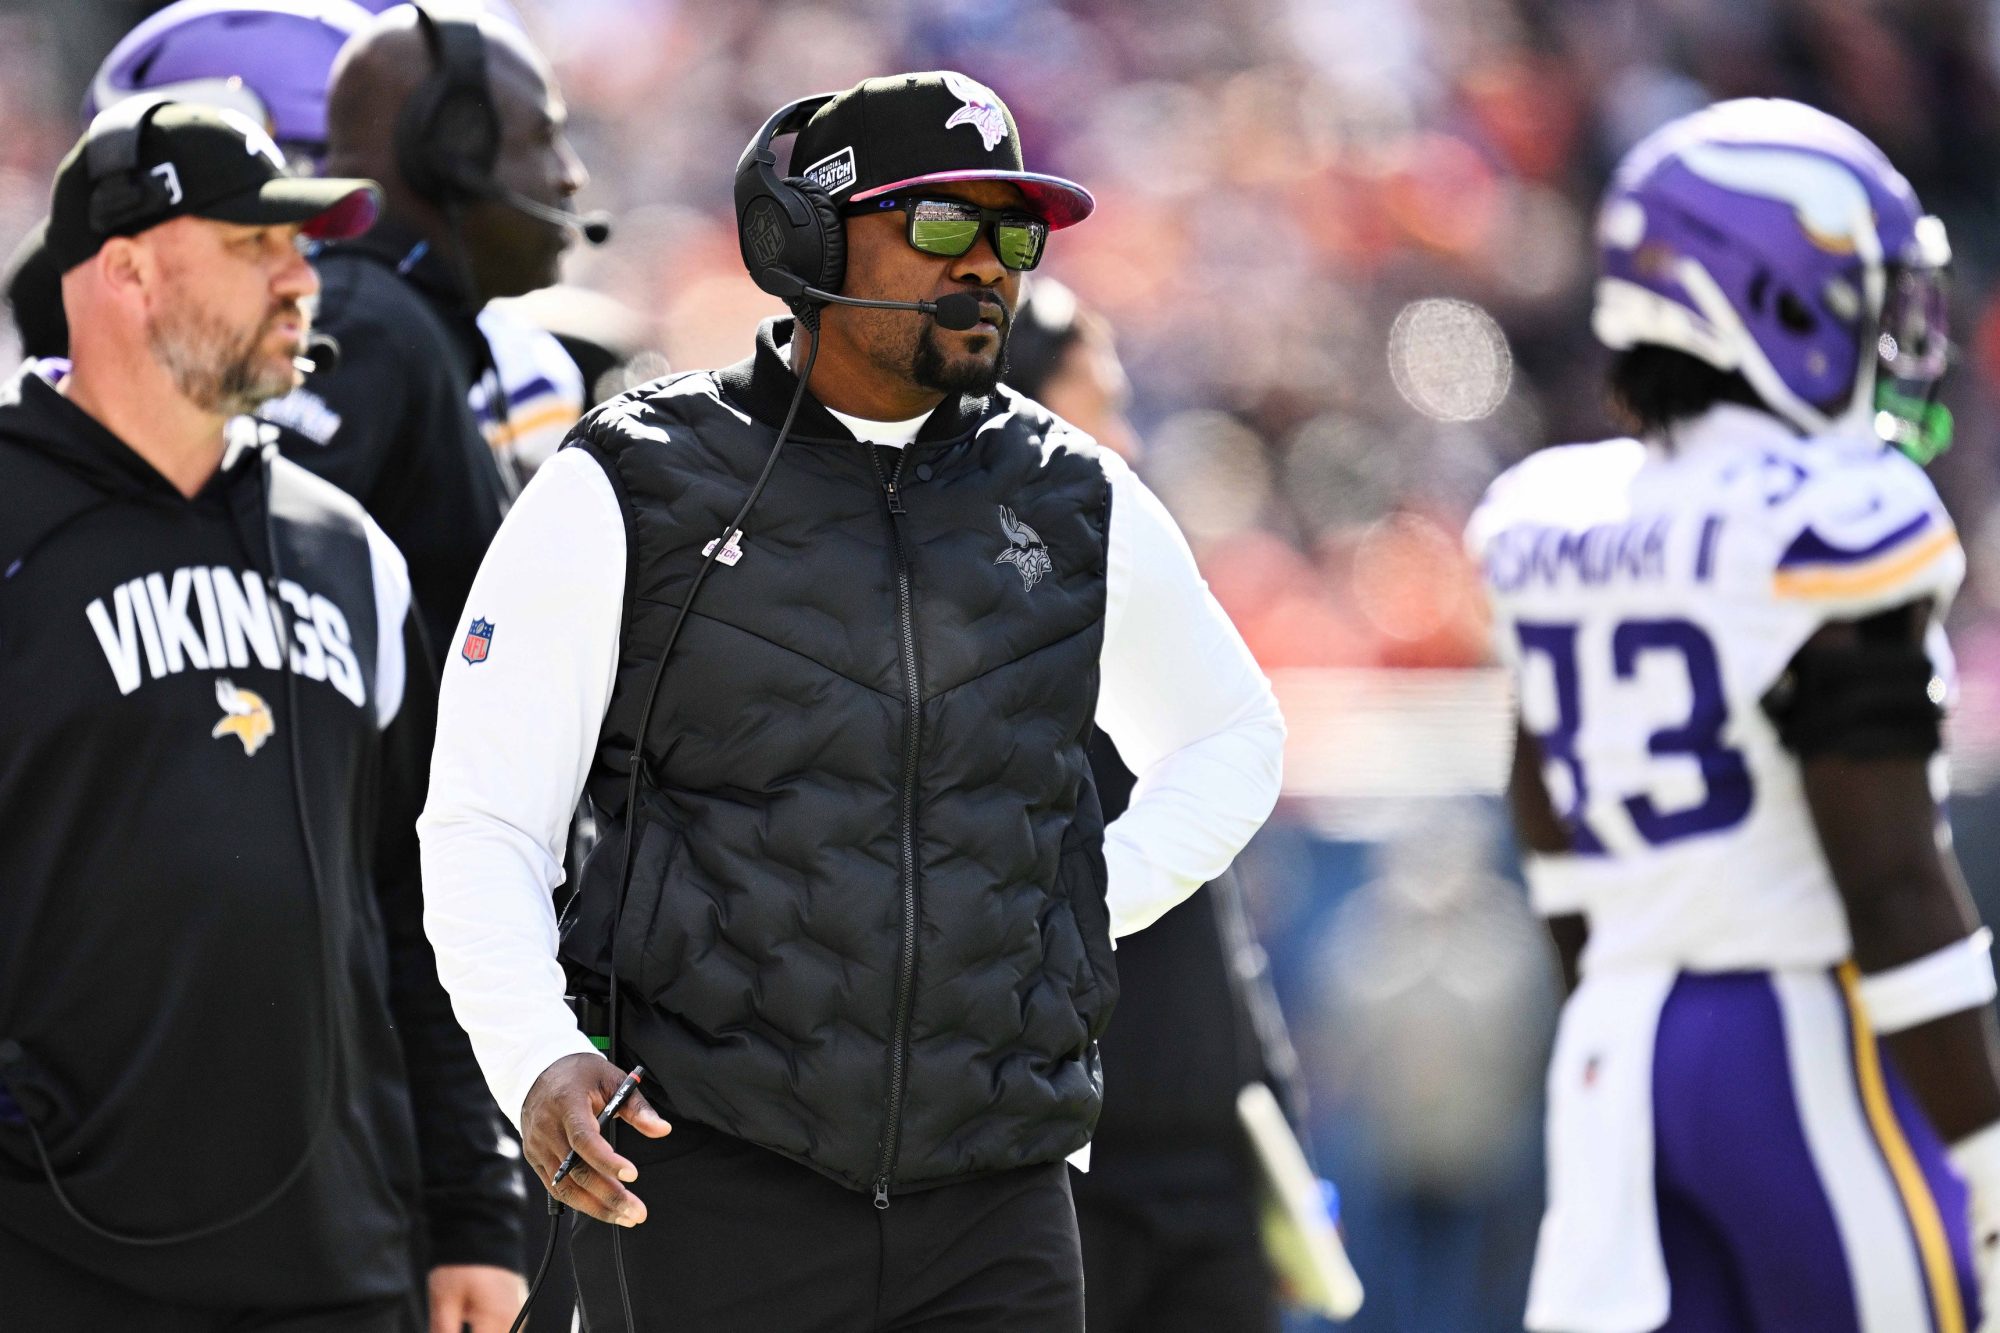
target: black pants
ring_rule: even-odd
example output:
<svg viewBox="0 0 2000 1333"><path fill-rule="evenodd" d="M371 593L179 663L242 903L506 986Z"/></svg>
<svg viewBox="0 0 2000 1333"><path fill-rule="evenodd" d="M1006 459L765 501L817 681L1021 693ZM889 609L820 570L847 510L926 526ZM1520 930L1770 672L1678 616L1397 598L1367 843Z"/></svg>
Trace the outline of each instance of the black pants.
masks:
<svg viewBox="0 0 2000 1333"><path fill-rule="evenodd" d="M112 1330L151 1333L420 1333L421 1308L414 1293L386 1301L306 1309L207 1309L163 1304L68 1265L47 1251L0 1229L0 1328L50 1333L108 1333Z"/></svg>
<svg viewBox="0 0 2000 1333"><path fill-rule="evenodd" d="M1163 1228L1149 1223L1143 1214L1087 1200L1078 1206L1088 1293L1088 1333L1276 1333L1280 1326L1274 1279L1254 1224L1227 1228Z"/></svg>
<svg viewBox="0 0 2000 1333"><path fill-rule="evenodd" d="M621 1249L636 1333L969 1333L976 1330L1082 1333L1083 1265L1066 1167L1062 1162L1022 1168L967 1182L895 1196L887 1209L777 1154L681 1119L666 1140L652 1141L624 1130L617 1146L640 1170L632 1188L648 1205L648 1221L628 1230L577 1218L571 1249L589 1333L625 1330L613 1253L614 1233Z"/></svg>

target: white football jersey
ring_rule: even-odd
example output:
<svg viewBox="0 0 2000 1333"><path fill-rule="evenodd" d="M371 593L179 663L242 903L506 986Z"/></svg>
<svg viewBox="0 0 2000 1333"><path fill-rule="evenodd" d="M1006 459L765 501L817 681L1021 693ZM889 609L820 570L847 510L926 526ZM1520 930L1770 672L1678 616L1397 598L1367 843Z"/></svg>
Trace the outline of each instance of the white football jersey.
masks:
<svg viewBox="0 0 2000 1333"><path fill-rule="evenodd" d="M586 391L579 368L555 336L534 325L504 302L487 304L476 319L493 359L496 377L481 376L468 395L472 409L510 481L518 485L552 456L586 408ZM504 410L494 390L493 377L505 395Z"/></svg>
<svg viewBox="0 0 2000 1333"><path fill-rule="evenodd" d="M1492 483L1467 532L1494 611L1496 644L1514 674L1524 726L1539 739L1546 788L1572 839L1573 855L1536 858L1529 875L1538 910L1550 915L1582 911L1591 925L1585 968L1661 962L1698 971L1832 965L1849 955L1847 924L1803 795L1799 768L1759 703L1817 627L1928 598L1935 609L1927 647L1942 682L1953 676L1939 621L1965 570L1956 531L1923 471L1896 451L1865 440L1800 439L1773 416L1725 404L1678 429L1671 449L1628 439L1547 449L1526 459Z"/></svg>

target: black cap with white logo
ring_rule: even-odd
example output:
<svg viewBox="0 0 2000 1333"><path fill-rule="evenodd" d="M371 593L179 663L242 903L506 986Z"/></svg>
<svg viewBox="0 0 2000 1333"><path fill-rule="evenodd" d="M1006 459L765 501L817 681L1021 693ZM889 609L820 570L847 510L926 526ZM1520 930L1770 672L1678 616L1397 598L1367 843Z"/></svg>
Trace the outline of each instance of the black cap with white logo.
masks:
<svg viewBox="0 0 2000 1333"><path fill-rule="evenodd" d="M364 179L295 177L287 174L284 158L266 131L239 112L201 104L134 100L103 111L58 167L46 226L48 250L63 272L92 257L110 237L133 235L177 217L192 216L247 225L304 224L304 233L317 239L346 239L368 230L381 210L381 191L375 183Z"/></svg>
<svg viewBox="0 0 2000 1333"><path fill-rule="evenodd" d="M837 95L818 110L794 141L790 173L814 181L838 203L857 202L913 186L961 181L996 180L1017 184L1034 210L1055 230L1082 221L1094 208L1094 199L1083 186L1059 177L1026 171L1014 118L992 90L956 70L870 78Z"/></svg>

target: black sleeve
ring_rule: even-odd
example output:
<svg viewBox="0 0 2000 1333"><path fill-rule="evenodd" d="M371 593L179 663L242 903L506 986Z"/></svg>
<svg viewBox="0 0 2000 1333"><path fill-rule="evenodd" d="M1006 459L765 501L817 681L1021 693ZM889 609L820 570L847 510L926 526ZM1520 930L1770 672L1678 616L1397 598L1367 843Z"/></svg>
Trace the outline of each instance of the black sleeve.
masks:
<svg viewBox="0 0 2000 1333"><path fill-rule="evenodd" d="M408 675L402 707L384 737L383 802L376 860L376 883L389 951L389 997L407 1068L420 1159L430 1264L486 1264L520 1269L525 1199L516 1167L518 1154L437 975L434 953L424 933L416 821L426 797L429 754L435 731L437 669L414 606L404 622Z"/></svg>

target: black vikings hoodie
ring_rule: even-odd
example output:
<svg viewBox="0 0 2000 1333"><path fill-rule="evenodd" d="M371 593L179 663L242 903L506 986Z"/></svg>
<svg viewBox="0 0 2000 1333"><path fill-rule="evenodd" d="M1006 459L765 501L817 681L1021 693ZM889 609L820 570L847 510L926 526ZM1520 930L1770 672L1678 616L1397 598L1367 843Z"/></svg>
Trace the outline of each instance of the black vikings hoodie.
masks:
<svg viewBox="0 0 2000 1333"><path fill-rule="evenodd" d="M422 934L414 819L422 804L426 759L405 737L426 735L435 691L399 555L350 498L266 448L274 428L239 419L223 469L191 500L56 389L62 363L36 362L0 390L0 1226L88 1271L159 1300L220 1307L317 1305L387 1296L409 1289L413 1264L516 1262L520 1203L497 1114L440 985ZM63 1207L49 1176L95 1226L164 1243L140 1245L96 1235Z"/></svg>

